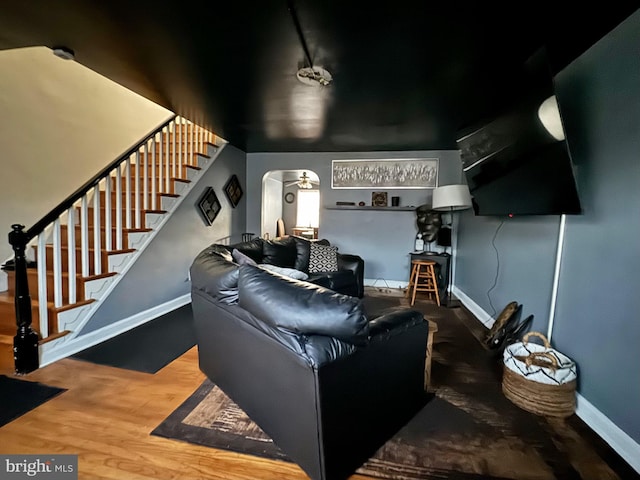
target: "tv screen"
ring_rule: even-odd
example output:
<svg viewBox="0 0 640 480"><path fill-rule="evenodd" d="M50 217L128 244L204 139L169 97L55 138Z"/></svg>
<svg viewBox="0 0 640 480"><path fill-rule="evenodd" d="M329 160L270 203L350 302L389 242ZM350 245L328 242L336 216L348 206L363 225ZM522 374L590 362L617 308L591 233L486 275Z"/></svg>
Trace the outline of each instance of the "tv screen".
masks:
<svg viewBox="0 0 640 480"><path fill-rule="evenodd" d="M559 140L546 129L539 116L539 109L546 99L546 105L553 105L554 100L547 100L554 95L553 78L541 52L529 60L519 96L504 110L478 125L460 132L457 143L460 150L465 174L473 200L475 215L541 215L580 214L581 210L570 154L564 136Z"/></svg>

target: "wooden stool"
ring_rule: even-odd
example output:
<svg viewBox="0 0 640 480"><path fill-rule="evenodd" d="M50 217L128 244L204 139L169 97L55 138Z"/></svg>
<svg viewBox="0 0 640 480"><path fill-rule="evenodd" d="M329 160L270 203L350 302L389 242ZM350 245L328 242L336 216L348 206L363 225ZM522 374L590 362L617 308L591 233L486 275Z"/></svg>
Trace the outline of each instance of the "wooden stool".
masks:
<svg viewBox="0 0 640 480"><path fill-rule="evenodd" d="M412 262L412 268L410 276L409 284L407 287L406 296L412 295L411 296L410 306L414 305L417 292L426 292L435 295L435 300L438 306L440 306L439 292L435 272L435 268L436 262L431 260L415 259Z"/></svg>

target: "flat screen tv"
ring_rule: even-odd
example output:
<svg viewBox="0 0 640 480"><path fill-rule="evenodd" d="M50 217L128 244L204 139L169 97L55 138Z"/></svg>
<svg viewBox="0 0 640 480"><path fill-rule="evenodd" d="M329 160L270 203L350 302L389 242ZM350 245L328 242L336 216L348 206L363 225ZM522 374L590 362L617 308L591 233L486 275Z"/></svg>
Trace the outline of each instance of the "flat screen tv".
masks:
<svg viewBox="0 0 640 480"><path fill-rule="evenodd" d="M542 104L554 106L555 101L553 79L543 52L537 52L526 64L517 96L506 108L471 127L460 131L457 139L466 178L472 196L475 215L497 216L580 214L581 210L570 153L564 135L554 137L543 124L538 113Z"/></svg>

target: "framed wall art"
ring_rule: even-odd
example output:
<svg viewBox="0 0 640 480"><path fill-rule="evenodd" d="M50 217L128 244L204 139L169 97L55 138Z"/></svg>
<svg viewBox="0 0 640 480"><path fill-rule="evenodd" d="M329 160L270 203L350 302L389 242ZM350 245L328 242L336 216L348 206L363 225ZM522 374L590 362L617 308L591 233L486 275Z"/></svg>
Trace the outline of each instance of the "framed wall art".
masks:
<svg viewBox="0 0 640 480"><path fill-rule="evenodd" d="M373 206L380 207L384 207L388 206L388 193L386 192L372 192L372 201L371 205Z"/></svg>
<svg viewBox="0 0 640 480"><path fill-rule="evenodd" d="M198 202L198 207L204 219L210 227L217 216L221 209L221 205L212 187L207 187Z"/></svg>
<svg viewBox="0 0 640 480"><path fill-rule="evenodd" d="M438 178L438 158L398 158L396 159L367 159L345 160L332 160L332 189L370 189L374 188L397 189L427 189L436 187Z"/></svg>
<svg viewBox="0 0 640 480"><path fill-rule="evenodd" d="M233 208L237 206L243 194L243 192L239 182L238 178L234 173L230 178L225 185L223 189L227 197Z"/></svg>

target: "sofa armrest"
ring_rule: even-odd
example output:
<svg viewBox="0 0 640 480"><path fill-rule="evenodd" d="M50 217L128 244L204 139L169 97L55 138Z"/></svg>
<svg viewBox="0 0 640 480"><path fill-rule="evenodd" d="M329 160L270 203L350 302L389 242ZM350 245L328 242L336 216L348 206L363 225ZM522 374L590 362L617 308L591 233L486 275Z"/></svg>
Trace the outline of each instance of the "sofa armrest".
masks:
<svg viewBox="0 0 640 480"><path fill-rule="evenodd" d="M403 332L416 325L426 322L421 312L405 307L396 307L386 310L383 314L375 318L369 322L370 334L371 341L386 339Z"/></svg>
<svg viewBox="0 0 640 480"><path fill-rule="evenodd" d="M353 272L356 279L357 291L357 296L361 299L364 295L364 260L359 256L351 254L342 254L338 253L338 268L341 270L350 270Z"/></svg>

